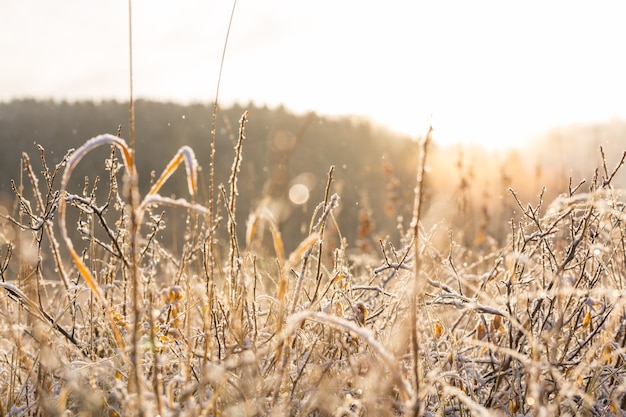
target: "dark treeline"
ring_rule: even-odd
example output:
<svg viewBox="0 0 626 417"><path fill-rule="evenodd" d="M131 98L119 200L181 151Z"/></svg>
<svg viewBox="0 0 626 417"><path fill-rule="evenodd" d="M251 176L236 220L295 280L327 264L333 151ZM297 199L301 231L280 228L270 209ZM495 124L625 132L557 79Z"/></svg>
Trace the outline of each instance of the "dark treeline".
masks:
<svg viewBox="0 0 626 417"><path fill-rule="evenodd" d="M385 172L389 172L391 162L399 167L394 171L400 193L408 195L412 192L417 148L413 141L376 127L365 121L351 118L329 119L308 115L295 115L283 109L236 105L219 111L216 140L216 183L228 184L240 119L245 110L249 111L241 172L239 176L238 220L240 233L245 232L245 220L261 203L269 200L289 244L294 244L305 232L316 205L323 200L328 171L331 165L335 166L333 191L341 194L341 207L338 220L347 238L353 237L358 229L359 213L362 208L372 213L382 213L388 193ZM70 148L77 148L90 138L103 133L115 134L121 125L121 137L128 139L128 104L114 101L92 102L64 102L24 100L0 104L0 192L11 194L9 179L20 180L20 155L27 153L36 169L41 166L37 144L45 149L48 166L58 163ZM152 171L158 175L181 146L188 145L193 148L202 170L201 175L206 186L209 163L212 106L202 104L184 105L139 100L136 104L136 159L142 191L148 189ZM108 155L108 148L88 155L73 174L75 191L81 190L85 175L93 181L97 174L105 180L104 160ZM297 206L288 202L289 186L302 179L311 189L311 197L305 205ZM187 189L183 173L176 173L161 191L168 196L187 197ZM396 222L391 216L385 216L377 224Z"/></svg>
<svg viewBox="0 0 626 417"><path fill-rule="evenodd" d="M376 246L379 238L398 238L398 225L408 226L412 206L418 146L411 138L400 136L364 120L346 117L329 119L311 115L296 115L283 108L250 106L234 105L219 111L216 140L216 183L227 184L233 161L239 121L244 111L249 111L239 184L238 211L238 226L243 238L246 218L263 204L269 207L279 223L288 247L292 248L306 233L314 208L323 200L329 167L335 166L333 190L341 196L340 208L335 212L342 234L351 245ZM461 233L464 243L482 244L490 236L496 244L504 238L506 221L519 213L507 189L513 186L525 202L534 201L542 186L548 187L547 197L553 197L564 191L570 177L576 182L589 177L593 168L599 165L599 152L579 155L569 138L576 135L561 132L538 140L533 151L513 151L502 154L488 153L478 148L431 148L428 178L427 220L432 224L444 218ZM21 154L27 153L37 170L41 166L37 144L45 149L48 165L58 163L70 148L77 148L90 138L103 133L115 134L121 125L121 137L128 139L128 103L112 101L71 103L50 101L16 100L0 104L0 190L6 202L11 193L10 178L19 183ZM202 168L201 177L206 191L209 162L212 106L203 104L184 105L139 100L136 104L136 157L142 191L148 190L152 171L158 175L181 145L191 145ZM92 182L97 176L108 177L103 165L109 150L103 149L85 159L74 174L74 191L80 190L87 175ZM188 197L184 174L176 173L161 192L167 196ZM301 206L289 203L289 188L296 183L304 183L311 189L311 197ZM609 163L615 164L619 140L611 141L603 137L602 143L608 148ZM575 159L574 166L568 166L568 155ZM207 197L205 193L199 197L204 202Z"/></svg>

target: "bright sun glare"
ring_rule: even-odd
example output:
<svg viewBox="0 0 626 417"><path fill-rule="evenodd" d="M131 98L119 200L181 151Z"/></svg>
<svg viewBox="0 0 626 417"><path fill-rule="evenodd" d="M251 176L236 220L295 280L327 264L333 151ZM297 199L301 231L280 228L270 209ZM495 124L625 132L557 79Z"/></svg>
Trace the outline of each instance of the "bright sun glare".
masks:
<svg viewBox="0 0 626 417"><path fill-rule="evenodd" d="M512 3L489 0L440 2L393 1L382 3L320 0L312 7L285 0L262 2L240 0L237 4L226 55L220 94L222 104L255 102L272 106L283 105L298 112L313 111L326 115L351 114L366 116L399 132L416 137L423 134L432 120L439 143L474 142L494 149L521 144L531 136L558 125L626 117L626 63L619 52L626 35L621 2L579 4L565 1ZM63 12L42 0L27 2L1 2L0 15L11 17L3 22L4 43L0 43L4 56L20 58L7 60L0 69L0 100L24 97L67 99L128 99L127 49L127 5L113 2L87 3L70 0ZM214 94L232 3L183 0L174 5L162 0L133 2L134 78L136 96L161 100L211 102ZM48 31L50 16L54 16L55 31ZM110 30L93 30L106 22Z"/></svg>

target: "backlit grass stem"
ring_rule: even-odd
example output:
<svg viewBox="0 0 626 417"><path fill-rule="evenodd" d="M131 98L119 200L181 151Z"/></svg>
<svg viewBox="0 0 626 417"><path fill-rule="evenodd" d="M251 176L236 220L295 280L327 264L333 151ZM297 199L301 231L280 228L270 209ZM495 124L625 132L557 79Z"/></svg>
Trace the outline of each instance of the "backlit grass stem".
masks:
<svg viewBox="0 0 626 417"><path fill-rule="evenodd" d="M423 304L422 298L424 285L424 281L421 277L422 259L420 236L420 223L421 219L424 195L424 175L426 168L426 160L429 143L431 139L432 129L431 125L426 135L420 143L415 192L415 197L413 213L413 218L411 223L414 249L414 277L412 285L412 293L410 307L411 341L413 360L414 381L415 387L412 408L412 414L415 416L421 416L424 412L424 398L422 394L423 386L423 374L420 354L420 330L417 324L422 322L423 317L420 317L418 313L420 308Z"/></svg>
<svg viewBox="0 0 626 417"><path fill-rule="evenodd" d="M230 288L231 302L234 303L237 292L237 275L239 268L237 264L240 257L239 248L237 237L236 208L236 201L239 192L237 186L238 176L240 169L242 160L243 144L245 137L245 127L248 116L247 110L241 117L239 123L239 133L237 143L235 147L235 156L231 170L229 182L230 187L228 199L228 225L230 241L229 257L230 263Z"/></svg>

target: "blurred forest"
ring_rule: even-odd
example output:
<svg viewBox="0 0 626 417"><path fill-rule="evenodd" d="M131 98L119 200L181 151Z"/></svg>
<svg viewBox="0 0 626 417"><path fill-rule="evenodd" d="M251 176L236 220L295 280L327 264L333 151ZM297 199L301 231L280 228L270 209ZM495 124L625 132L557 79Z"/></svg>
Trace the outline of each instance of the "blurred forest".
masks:
<svg viewBox="0 0 626 417"><path fill-rule="evenodd" d="M380 238L397 241L410 222L418 149L416 139L396 134L367 120L351 117L331 118L293 114L283 107L271 108L248 104L219 109L216 139L216 181L226 185L230 176L240 119L244 111L249 111L237 202L238 230L243 240L246 219L252 213L266 206L279 225L289 251L306 235L314 209L323 199L330 165L335 166L332 190L341 196L340 207L335 213L341 234L353 250L377 249ZM425 226L441 225L443 246L449 244L448 230L454 230L454 240L463 245L500 245L506 237L506 224L521 212L508 189L513 187L522 202L535 204L544 185L546 206L556 195L567 191L570 180L574 186L586 179L583 189L591 182L594 169L601 166L600 145L604 147L610 171L620 159L626 130L626 123L616 122L594 126L574 126L545 133L525 149L495 152L476 147L440 147L435 143L429 148ZM103 133L115 134L121 124L121 137L128 139L128 103L112 101L94 102L68 102L16 100L0 104L0 202L13 215L17 211L9 180L24 184L28 180L20 170L22 153L27 153L36 170L41 168L39 145L44 147L48 166L58 163L70 148L77 148L90 138ZM181 145L191 145L202 168L200 203L205 202L208 177L212 104L185 105L140 100L136 104L136 135L137 163L142 191L148 190L151 175L159 175ZM108 178L103 164L110 151L103 148L84 159L73 176L74 192L81 192L86 176L92 185L96 176ZM187 197L184 173L176 173L160 193L168 196ZM289 190L296 184L304 185L310 192L310 198L301 205L289 200ZM613 183L624 186L624 178L619 176ZM107 185L100 185L99 192L106 193Z"/></svg>

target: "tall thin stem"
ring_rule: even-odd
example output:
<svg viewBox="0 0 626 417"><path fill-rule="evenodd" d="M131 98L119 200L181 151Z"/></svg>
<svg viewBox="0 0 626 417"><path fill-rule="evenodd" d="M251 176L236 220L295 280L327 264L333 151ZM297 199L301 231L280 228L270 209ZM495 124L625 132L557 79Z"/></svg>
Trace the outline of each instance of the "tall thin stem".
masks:
<svg viewBox="0 0 626 417"><path fill-rule="evenodd" d="M240 255L237 238L236 221L236 201L238 193L237 184L237 177L240 170L242 158L243 142L245 138L245 125L247 121L248 112L247 111L241 116L240 123L238 140L235 149L236 153L231 170L231 176L229 180L230 187L228 224L230 239L230 252L229 256L230 260L230 288L231 302L235 303L236 291L236 280Z"/></svg>
<svg viewBox="0 0 626 417"><path fill-rule="evenodd" d="M213 262L214 250L213 246L214 240L214 217L215 209L214 205L215 193L215 152L216 130L219 95L223 68L229 36L234 16L237 1L234 0L223 49L221 59L212 114L211 133L210 160L209 175L209 197L208 206L209 210L208 221L209 230L208 245L208 252L207 256L210 258L208 264L209 268L206 291L208 295L209 289L209 279L212 279L214 272L214 266Z"/></svg>
<svg viewBox="0 0 626 417"><path fill-rule="evenodd" d="M133 330L131 338L131 352L130 356L133 375L132 380L135 386L137 397L137 410L140 417L144 415L142 404L142 385L139 341L141 328L140 323L141 318L140 285L138 262L138 246L137 241L140 225L138 180L137 173L133 166L129 173L129 192L131 233L129 238L131 266L130 276L131 280L131 290L133 318ZM133 82L132 4L132 0L128 0L129 51L129 145L131 154L134 160L135 150L135 116Z"/></svg>
<svg viewBox="0 0 626 417"><path fill-rule="evenodd" d="M423 403L420 398L420 391L423 384L423 377L420 356L420 344L418 324L418 306L422 301L422 289L423 287L420 276L421 270L421 258L419 232L419 228L422 212L424 189L424 177L428 145L430 141L432 133L432 125L420 145L420 154L417 172L414 204L412 224L414 252L414 280L412 288L411 307L411 338L414 367L415 393L414 401L412 409L414 417L423 415Z"/></svg>
<svg viewBox="0 0 626 417"><path fill-rule="evenodd" d="M216 131L218 104L222 73L228 41L237 2L234 0L223 48L218 76L212 115L209 172L208 211L207 219L208 233L204 247L205 256L204 266L207 276L205 290L207 298L207 303L206 328L210 327L209 321L210 321L209 311L213 301L213 280L215 269L214 259L215 223L215 153ZM206 337L204 349L205 353L202 365L203 369L209 359L208 357L210 337Z"/></svg>
<svg viewBox="0 0 626 417"><path fill-rule="evenodd" d="M134 105L133 64L133 58L132 13L132 0L128 0L128 12L129 44L129 143L131 151L134 153L135 149L135 110Z"/></svg>

